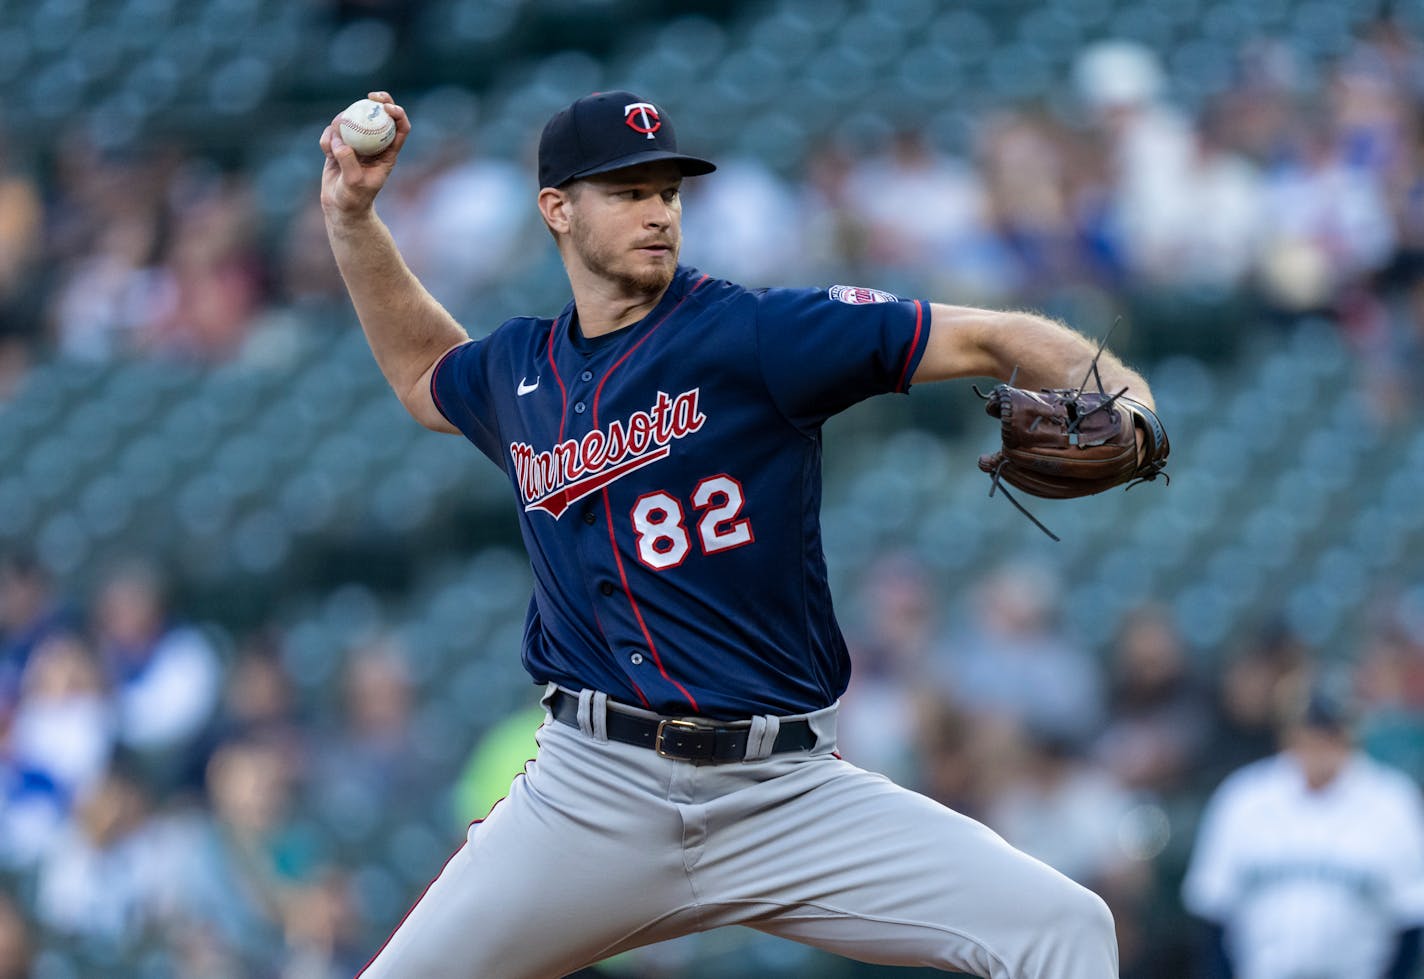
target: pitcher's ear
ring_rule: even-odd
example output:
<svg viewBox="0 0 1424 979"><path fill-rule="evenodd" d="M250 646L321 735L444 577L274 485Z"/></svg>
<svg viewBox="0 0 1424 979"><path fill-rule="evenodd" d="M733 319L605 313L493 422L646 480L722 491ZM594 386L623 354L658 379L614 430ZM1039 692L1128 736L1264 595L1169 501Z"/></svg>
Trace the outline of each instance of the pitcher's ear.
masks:
<svg viewBox="0 0 1424 979"><path fill-rule="evenodd" d="M539 191L538 205L546 225L556 234L564 234L569 232L569 209L575 196L566 188L544 188Z"/></svg>

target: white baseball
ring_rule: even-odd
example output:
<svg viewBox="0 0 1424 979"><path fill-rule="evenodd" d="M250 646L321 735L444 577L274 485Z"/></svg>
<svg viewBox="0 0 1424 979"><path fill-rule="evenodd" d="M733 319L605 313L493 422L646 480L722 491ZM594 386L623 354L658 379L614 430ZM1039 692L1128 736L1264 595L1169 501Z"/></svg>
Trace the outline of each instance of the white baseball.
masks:
<svg viewBox="0 0 1424 979"><path fill-rule="evenodd" d="M341 139L360 156L375 156L390 145L396 134L395 120L386 112L383 104L369 99L362 99L355 102L342 112L339 128Z"/></svg>

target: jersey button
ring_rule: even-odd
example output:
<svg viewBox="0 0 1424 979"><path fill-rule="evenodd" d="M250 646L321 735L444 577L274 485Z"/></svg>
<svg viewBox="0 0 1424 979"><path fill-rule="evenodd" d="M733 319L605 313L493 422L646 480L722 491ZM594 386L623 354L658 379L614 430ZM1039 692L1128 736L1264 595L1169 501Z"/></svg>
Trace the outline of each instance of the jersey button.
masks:
<svg viewBox="0 0 1424 979"><path fill-rule="evenodd" d="M591 510L584 514L583 521L589 525L593 525L596 521L596 514Z"/></svg>
<svg viewBox="0 0 1424 979"><path fill-rule="evenodd" d="M638 652L634 652L630 657L630 661L634 666L639 665L643 662L643 658L642 654Z"/></svg>
<svg viewBox="0 0 1424 979"><path fill-rule="evenodd" d="M614 585L610 582L606 581L600 584L600 592L605 596L611 596L614 591Z"/></svg>
<svg viewBox="0 0 1424 979"><path fill-rule="evenodd" d="M584 370L581 375L581 379L586 382L591 380L593 376L592 372L588 370Z"/></svg>
<svg viewBox="0 0 1424 979"><path fill-rule="evenodd" d="M575 413L582 414L585 410L585 404L582 402L577 402L574 406Z"/></svg>

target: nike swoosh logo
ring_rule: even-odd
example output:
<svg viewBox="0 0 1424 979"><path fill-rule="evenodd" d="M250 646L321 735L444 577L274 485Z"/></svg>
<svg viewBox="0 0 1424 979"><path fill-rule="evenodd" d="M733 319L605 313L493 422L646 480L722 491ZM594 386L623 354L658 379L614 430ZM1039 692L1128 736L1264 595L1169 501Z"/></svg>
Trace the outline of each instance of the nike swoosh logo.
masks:
<svg viewBox="0 0 1424 979"><path fill-rule="evenodd" d="M540 378L536 376L536 380L531 384L526 383L526 379L522 377L517 389L517 396L523 396L529 394L538 388Z"/></svg>

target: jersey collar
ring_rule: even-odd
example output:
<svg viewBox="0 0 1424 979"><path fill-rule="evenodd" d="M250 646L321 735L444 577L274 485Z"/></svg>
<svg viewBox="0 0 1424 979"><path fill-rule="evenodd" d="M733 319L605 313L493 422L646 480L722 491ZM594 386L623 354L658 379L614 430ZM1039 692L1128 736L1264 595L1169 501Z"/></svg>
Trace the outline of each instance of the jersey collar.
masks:
<svg viewBox="0 0 1424 979"><path fill-rule="evenodd" d="M702 274L690 267L679 265L669 286L657 304L641 319L621 329L592 338L585 337L578 327L577 312L574 303L571 299L558 318L555 328L559 336L567 339L578 352L588 356L629 337L639 336L648 324L659 322L667 311L686 296L694 284L702 278Z"/></svg>

